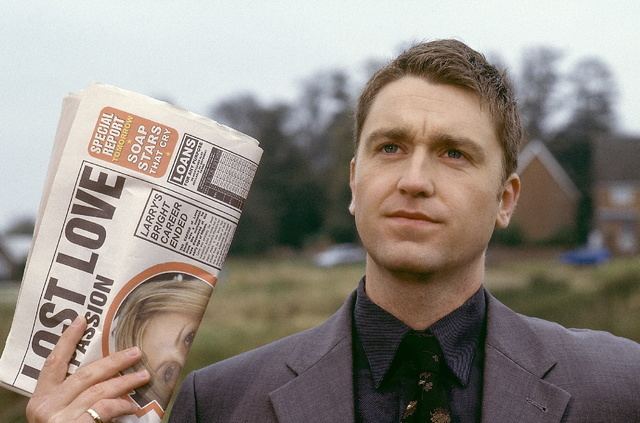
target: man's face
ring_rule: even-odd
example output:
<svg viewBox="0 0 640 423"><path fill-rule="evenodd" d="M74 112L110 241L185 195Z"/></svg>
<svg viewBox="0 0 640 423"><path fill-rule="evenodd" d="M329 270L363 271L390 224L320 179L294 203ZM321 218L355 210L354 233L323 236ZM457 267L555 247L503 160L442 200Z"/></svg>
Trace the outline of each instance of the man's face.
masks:
<svg viewBox="0 0 640 423"><path fill-rule="evenodd" d="M463 266L483 264L484 252L495 225L507 226L519 192L519 181L516 175L511 175L506 182L502 181L502 152L490 114L481 107L479 98L469 91L454 86L432 83L420 78L407 76L385 86L378 94L364 123L356 155L351 164L350 186L352 191L352 201L349 208L355 219L358 231L369 258L375 265L393 273L424 274L459 269Z"/></svg>

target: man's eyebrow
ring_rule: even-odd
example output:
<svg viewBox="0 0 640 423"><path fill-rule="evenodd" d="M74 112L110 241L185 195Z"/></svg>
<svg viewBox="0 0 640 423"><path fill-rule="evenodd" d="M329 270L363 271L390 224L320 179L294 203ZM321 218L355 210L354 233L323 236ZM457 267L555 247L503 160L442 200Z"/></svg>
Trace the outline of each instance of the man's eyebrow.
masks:
<svg viewBox="0 0 640 423"><path fill-rule="evenodd" d="M399 127L390 127L386 128L381 128L377 129L367 136L365 140L365 144L369 144L377 140L382 139L386 139L392 141L401 141L406 140L411 138L412 136L410 132L407 128Z"/></svg>

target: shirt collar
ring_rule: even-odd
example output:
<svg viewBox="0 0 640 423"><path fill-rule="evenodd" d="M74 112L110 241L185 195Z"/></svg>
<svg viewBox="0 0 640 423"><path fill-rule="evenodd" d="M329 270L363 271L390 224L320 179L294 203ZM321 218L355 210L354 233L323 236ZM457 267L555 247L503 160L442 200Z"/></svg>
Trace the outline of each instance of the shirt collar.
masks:
<svg viewBox="0 0 640 423"><path fill-rule="evenodd" d="M482 336L486 309L484 288L481 288L461 306L432 325L428 330L437 338L443 352L447 366L464 387L468 384L474 357L477 351ZM378 388L387 374L403 338L411 329L401 321L371 301L365 291L365 280L363 277L357 289L357 294L354 310L354 322L356 331L361 343L367 359L375 386Z"/></svg>

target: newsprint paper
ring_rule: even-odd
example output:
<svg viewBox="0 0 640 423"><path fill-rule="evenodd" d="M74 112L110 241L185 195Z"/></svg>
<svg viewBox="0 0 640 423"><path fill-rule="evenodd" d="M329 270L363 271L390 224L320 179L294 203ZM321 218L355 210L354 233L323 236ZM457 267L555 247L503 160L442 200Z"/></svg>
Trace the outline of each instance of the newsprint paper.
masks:
<svg viewBox="0 0 640 423"><path fill-rule="evenodd" d="M143 361L133 372L145 367L153 377L149 384L129 394L128 398L139 406L138 415L121 418L122 422L159 422L169 401L195 333L227 253L262 152L256 140L216 122L147 97L106 85L95 84L80 93L68 96L64 101L35 230L34 237L11 328L0 363L0 378L4 386L27 395L33 392L43 363L64 329L79 315L85 315L88 326L72 360L69 371L118 350L137 345L143 350Z"/></svg>

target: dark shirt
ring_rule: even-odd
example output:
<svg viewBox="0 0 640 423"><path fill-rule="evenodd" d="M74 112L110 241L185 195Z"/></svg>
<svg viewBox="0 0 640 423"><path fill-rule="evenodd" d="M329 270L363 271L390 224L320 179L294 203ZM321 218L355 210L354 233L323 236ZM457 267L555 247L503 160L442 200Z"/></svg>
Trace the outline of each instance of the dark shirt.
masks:
<svg viewBox="0 0 640 423"><path fill-rule="evenodd" d="M399 422L402 412L410 399L405 387L414 383L400 368L394 360L403 337L411 330L408 326L372 302L365 293L364 277L358 286L356 302L353 311L354 333L354 389L356 422ZM462 423L473 422L480 422L481 410L483 358L486 307L484 288L480 289L460 307L432 325L428 330L436 337L442 349L447 367L445 381L448 391L453 421Z"/></svg>

